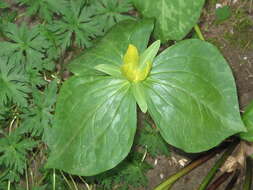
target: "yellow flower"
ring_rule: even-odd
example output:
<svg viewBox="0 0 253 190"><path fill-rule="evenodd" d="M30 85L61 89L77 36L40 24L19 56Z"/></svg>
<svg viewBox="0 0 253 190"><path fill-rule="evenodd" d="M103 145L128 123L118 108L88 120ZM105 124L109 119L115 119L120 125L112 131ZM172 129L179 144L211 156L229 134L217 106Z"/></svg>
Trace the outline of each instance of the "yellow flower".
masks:
<svg viewBox="0 0 253 190"><path fill-rule="evenodd" d="M123 64L121 67L121 71L124 76L130 81L133 82L137 82L142 81L146 79L150 71L152 66L152 62L150 61L145 62L144 65L140 65L140 58L138 50L134 45L130 44L124 56L123 60Z"/></svg>

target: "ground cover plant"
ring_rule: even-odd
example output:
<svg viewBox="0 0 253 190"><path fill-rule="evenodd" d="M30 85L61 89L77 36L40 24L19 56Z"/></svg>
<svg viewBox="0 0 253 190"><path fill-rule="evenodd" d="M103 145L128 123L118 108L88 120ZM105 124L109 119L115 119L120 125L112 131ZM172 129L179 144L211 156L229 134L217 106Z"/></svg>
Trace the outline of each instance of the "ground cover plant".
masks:
<svg viewBox="0 0 253 190"><path fill-rule="evenodd" d="M189 153L199 153L215 147L232 135L239 135L242 140L252 141L252 106L250 105L241 119L235 83L232 72L225 59L217 48L204 40L197 23L204 5L204 0L190 2L183 0L176 2L162 0L156 1L74 0L62 0L56 4L55 1L43 0L38 1L19 0L15 1L1 1L0 42L0 127L0 189L82 189L125 189L143 187L148 188L145 173L153 167L145 160L147 153L151 157L170 154L166 143ZM193 27L199 39L187 39ZM137 129L140 115L144 116L145 124ZM158 186L157 189L163 189L168 187Z"/></svg>

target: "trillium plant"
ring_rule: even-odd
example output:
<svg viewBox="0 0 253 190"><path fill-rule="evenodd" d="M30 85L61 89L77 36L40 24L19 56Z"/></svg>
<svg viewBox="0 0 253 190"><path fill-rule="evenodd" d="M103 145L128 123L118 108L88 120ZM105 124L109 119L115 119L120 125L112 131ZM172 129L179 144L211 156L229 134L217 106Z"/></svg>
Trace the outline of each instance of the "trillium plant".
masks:
<svg viewBox="0 0 253 190"><path fill-rule="evenodd" d="M87 176L95 175L115 167L127 156L133 143L137 125L137 104L142 112L150 114L164 139L170 144L185 151L194 153L207 150L217 145L230 136L246 130L240 116L234 79L231 71L226 61L216 47L209 43L196 39L191 39L180 41L159 53L160 41L158 40L148 46L149 40L154 27L153 20L144 19L137 21L124 21L116 25L94 46L72 61L69 68L74 75L64 82L57 101L54 126L47 134L47 141L51 152L46 167L51 168L57 168L72 174Z"/></svg>

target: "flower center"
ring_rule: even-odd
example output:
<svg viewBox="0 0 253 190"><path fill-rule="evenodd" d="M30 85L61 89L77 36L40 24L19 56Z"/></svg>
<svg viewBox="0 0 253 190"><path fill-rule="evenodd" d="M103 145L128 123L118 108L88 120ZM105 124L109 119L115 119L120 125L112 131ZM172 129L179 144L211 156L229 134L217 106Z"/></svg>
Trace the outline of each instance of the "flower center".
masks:
<svg viewBox="0 0 253 190"><path fill-rule="evenodd" d="M123 58L123 63L121 67L121 71L124 76L130 81L133 82L137 82L142 81L146 79L150 71L152 66L152 62L151 61L147 61L142 64L140 64L141 56L140 58L138 50L134 45L130 44Z"/></svg>

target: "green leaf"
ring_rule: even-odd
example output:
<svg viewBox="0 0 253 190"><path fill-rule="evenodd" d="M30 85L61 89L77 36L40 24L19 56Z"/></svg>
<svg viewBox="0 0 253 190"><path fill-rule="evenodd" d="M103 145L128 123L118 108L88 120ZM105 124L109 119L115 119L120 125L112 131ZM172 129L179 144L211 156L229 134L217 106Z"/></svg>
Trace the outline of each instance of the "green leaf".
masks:
<svg viewBox="0 0 253 190"><path fill-rule="evenodd" d="M242 116L243 121L248 131L246 132L240 133L240 138L241 138L247 141L253 142L253 101L251 101L251 103L246 107L245 111Z"/></svg>
<svg viewBox="0 0 253 190"><path fill-rule="evenodd" d="M147 62L151 62L152 64L153 60L158 52L160 47L160 40L155 41L153 44L152 44L141 54L140 59L140 65L141 67L145 67Z"/></svg>
<svg viewBox="0 0 253 190"><path fill-rule="evenodd" d="M128 14L126 14L134 8L131 5L131 0L123 0L125 1L119 0L92 0L93 5L92 7L94 10L94 19L96 19L100 25L102 29L102 30L106 32L109 29L114 25L119 22L124 20L135 19Z"/></svg>
<svg viewBox="0 0 253 190"><path fill-rule="evenodd" d="M17 65L10 64L5 58L1 57L0 58L0 105L5 105L9 103L16 103L20 106L27 106L27 100L29 91L30 93L30 89L28 86L28 81L24 74L21 67Z"/></svg>
<svg viewBox="0 0 253 190"><path fill-rule="evenodd" d="M136 46L140 52L143 52L147 46L149 39L151 33L153 29L153 24L152 20L141 20L139 21L123 21L114 26L107 35L98 42L95 47L87 50L81 55L71 62L69 67L73 73L77 75L84 74L93 73L93 74L97 72L94 67L100 64L108 64L118 66L122 65L122 60L125 53L127 49L129 44L132 44Z"/></svg>
<svg viewBox="0 0 253 190"><path fill-rule="evenodd" d="M3 1L1 1L0 4L0 9L10 8L9 7L11 6L9 4Z"/></svg>
<svg viewBox="0 0 253 190"><path fill-rule="evenodd" d="M140 108L143 113L146 113L148 108L147 105L146 99L145 96L143 89L143 87L141 83L132 83L132 91L136 101Z"/></svg>
<svg viewBox="0 0 253 190"><path fill-rule="evenodd" d="M136 142L135 143L146 149L147 149L147 151L152 157L156 157L160 155L162 155L169 156L170 154L169 148L167 143L164 140L159 133L159 129L158 131L157 128L150 125L149 125L147 121L145 121L144 124L145 124L143 128L140 131L140 135L136 138Z"/></svg>
<svg viewBox="0 0 253 190"><path fill-rule="evenodd" d="M44 19L48 22L50 22L52 21L53 13L59 13L63 8L66 3L65 4L65 0L57 0L57 2L54 0L18 0L16 1L20 3L20 5L22 5L24 4L28 6L26 10L26 14L29 16L34 16L32 15L38 14L38 16Z"/></svg>
<svg viewBox="0 0 253 190"><path fill-rule="evenodd" d="M121 71L119 66L112 65L106 64L102 64L98 65L94 67L95 69L104 73L118 78L122 78L122 76Z"/></svg>
<svg viewBox="0 0 253 190"><path fill-rule="evenodd" d="M57 102L54 125L49 135L48 142L49 146L52 152L45 167L60 169L72 174L88 176L97 174L112 168L124 159L130 151L136 129L136 104L134 98L131 93L129 81L119 79L115 79L109 76L96 76L92 77L87 76L73 77L66 81L61 89Z"/></svg>
<svg viewBox="0 0 253 190"><path fill-rule="evenodd" d="M8 136L0 139L0 165L5 167L9 170L8 172L9 180L14 181L18 181L19 179L18 175L24 174L23 173L26 167L26 160L27 152L37 145L37 143L27 138L22 140L21 136L14 132ZM10 173L15 173L15 175L14 175Z"/></svg>
<svg viewBox="0 0 253 190"><path fill-rule="evenodd" d="M132 188L133 187L137 188L144 187L142 186L147 187L148 183L148 180L146 175L145 175L148 170L152 168L152 166L145 161L142 161L142 159L143 155L137 152L131 152L125 160L116 167L111 170L108 171L93 177L88 178L88 182L91 181L90 183L94 183L98 182L99 183L97 187L95 188L98 190L110 190L115 189L116 185L117 186L117 190L127 190Z"/></svg>
<svg viewBox="0 0 253 190"><path fill-rule="evenodd" d="M217 49L212 45L206 42L199 40L185 40L167 49L155 59L150 75L143 83L148 104L148 110L153 118L163 137L167 142L187 152L199 152L207 150L217 145L226 138L239 132L245 131L245 129L240 116L236 90L234 79L231 71L225 60Z"/></svg>
<svg viewBox="0 0 253 190"><path fill-rule="evenodd" d="M19 65L21 62L23 65L23 67L29 68L33 68L42 69L45 48L47 48L48 44L47 40L41 36L39 30L39 26L37 25L31 28L27 28L29 27L23 23L22 22L21 26L16 26L18 25L9 22L5 29L4 33L9 40L10 41L6 41L0 42L0 56L5 56L9 57L9 61L10 63Z"/></svg>
<svg viewBox="0 0 253 190"><path fill-rule="evenodd" d="M136 7L141 13L144 17L149 18L155 18L156 20L155 29L154 34L156 39L160 39L163 42L170 40L180 40L186 36L197 22L199 18L202 8L204 4L205 0L155 0L157 1L151 0L133 0L133 2Z"/></svg>
<svg viewBox="0 0 253 190"><path fill-rule="evenodd" d="M50 25L51 31L53 31L57 36L62 48L64 50L74 44L78 46L79 47L90 47L92 44L92 39L93 39L97 36L101 35L100 29L98 26L97 22L93 19L92 18L93 14L92 9L88 8L90 7L85 6L85 1L81 0L70 0L66 7L67 8L62 9L61 12L63 16L62 19L55 21Z"/></svg>
<svg viewBox="0 0 253 190"><path fill-rule="evenodd" d="M35 88L32 92L32 96L33 98L29 107L26 107L21 115L22 121L19 128L17 129L19 133L23 134L24 133L31 133L31 136L39 136L43 134L44 130L47 130L48 127L51 126L53 118L54 105L56 101L57 85L56 81L52 81L44 91L42 92Z"/></svg>
<svg viewBox="0 0 253 190"><path fill-rule="evenodd" d="M230 7L228 6L222 6L224 7L217 8L215 12L216 16L216 20L219 21L224 21L230 18L232 13L231 12Z"/></svg>

